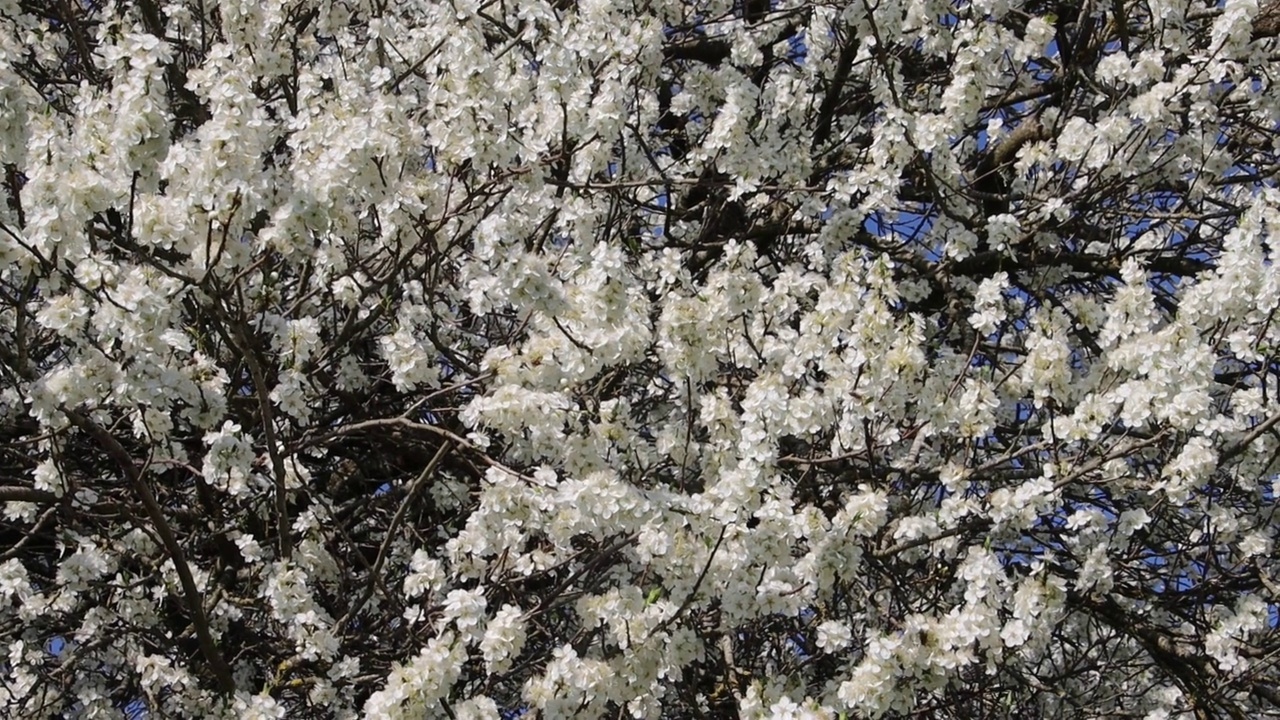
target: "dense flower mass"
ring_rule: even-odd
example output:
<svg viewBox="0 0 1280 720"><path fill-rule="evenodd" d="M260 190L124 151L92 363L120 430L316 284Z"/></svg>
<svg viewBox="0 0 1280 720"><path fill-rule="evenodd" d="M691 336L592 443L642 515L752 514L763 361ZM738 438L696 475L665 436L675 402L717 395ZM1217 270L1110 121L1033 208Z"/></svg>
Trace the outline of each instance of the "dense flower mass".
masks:
<svg viewBox="0 0 1280 720"><path fill-rule="evenodd" d="M1045 717L1244 718L1280 716L1280 563L1274 558L1280 470L1280 188L1280 3L1273 0L581 0L0 0L0 716L19 718L712 718Z"/></svg>

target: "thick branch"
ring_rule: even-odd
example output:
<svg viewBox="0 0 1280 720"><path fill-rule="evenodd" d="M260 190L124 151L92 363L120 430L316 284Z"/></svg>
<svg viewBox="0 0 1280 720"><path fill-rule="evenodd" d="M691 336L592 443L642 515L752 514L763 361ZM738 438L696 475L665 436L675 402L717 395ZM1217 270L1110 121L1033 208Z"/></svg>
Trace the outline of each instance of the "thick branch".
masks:
<svg viewBox="0 0 1280 720"><path fill-rule="evenodd" d="M134 460L116 438L89 418L77 411L64 408L64 412L73 424L94 439L117 464L141 501L174 566L183 590L184 600L203 655L211 668L220 691L225 695L233 694L236 688L231 671L210 630L203 604L203 599L182 549L159 504Z"/></svg>

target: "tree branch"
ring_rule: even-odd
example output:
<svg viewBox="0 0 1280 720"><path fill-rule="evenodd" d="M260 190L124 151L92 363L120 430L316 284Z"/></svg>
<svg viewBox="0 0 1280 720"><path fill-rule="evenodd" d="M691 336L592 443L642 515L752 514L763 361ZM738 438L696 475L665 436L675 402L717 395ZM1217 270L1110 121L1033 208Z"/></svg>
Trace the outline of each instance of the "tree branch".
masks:
<svg viewBox="0 0 1280 720"><path fill-rule="evenodd" d="M181 547L159 504L131 455L116 438L88 417L75 410L63 407L64 412L74 425L93 438L117 464L141 501L174 566L183 590L184 603L190 616L202 653L212 670L219 689L225 695L232 695L236 689L231 671L210 630L201 594Z"/></svg>

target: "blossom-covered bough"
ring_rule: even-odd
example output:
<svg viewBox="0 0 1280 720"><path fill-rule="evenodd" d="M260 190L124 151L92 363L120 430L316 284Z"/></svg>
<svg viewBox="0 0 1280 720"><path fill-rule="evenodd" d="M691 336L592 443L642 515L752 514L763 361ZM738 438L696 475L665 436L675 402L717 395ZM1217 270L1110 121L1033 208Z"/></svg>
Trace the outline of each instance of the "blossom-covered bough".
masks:
<svg viewBox="0 0 1280 720"><path fill-rule="evenodd" d="M6 717L545 718L1131 717L1250 718L1280 715L1280 573L1273 522L1280 455L1280 278L1271 246L1280 232L1279 8L1252 0L850 0L846 2L624 0L1 0L0 21L0 713Z"/></svg>

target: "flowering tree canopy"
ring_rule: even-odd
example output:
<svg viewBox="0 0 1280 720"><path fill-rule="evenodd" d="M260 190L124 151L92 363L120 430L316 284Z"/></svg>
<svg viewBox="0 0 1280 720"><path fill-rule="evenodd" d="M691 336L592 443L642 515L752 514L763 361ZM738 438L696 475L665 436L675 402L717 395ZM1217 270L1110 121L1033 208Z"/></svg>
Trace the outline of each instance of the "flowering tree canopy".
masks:
<svg viewBox="0 0 1280 720"><path fill-rule="evenodd" d="M580 0L0 0L0 714L6 717L451 718L1258 717L1280 713L1280 571L1273 518L1280 495L1280 269L1273 262L1280 221L1280 8L1258 0Z"/></svg>

